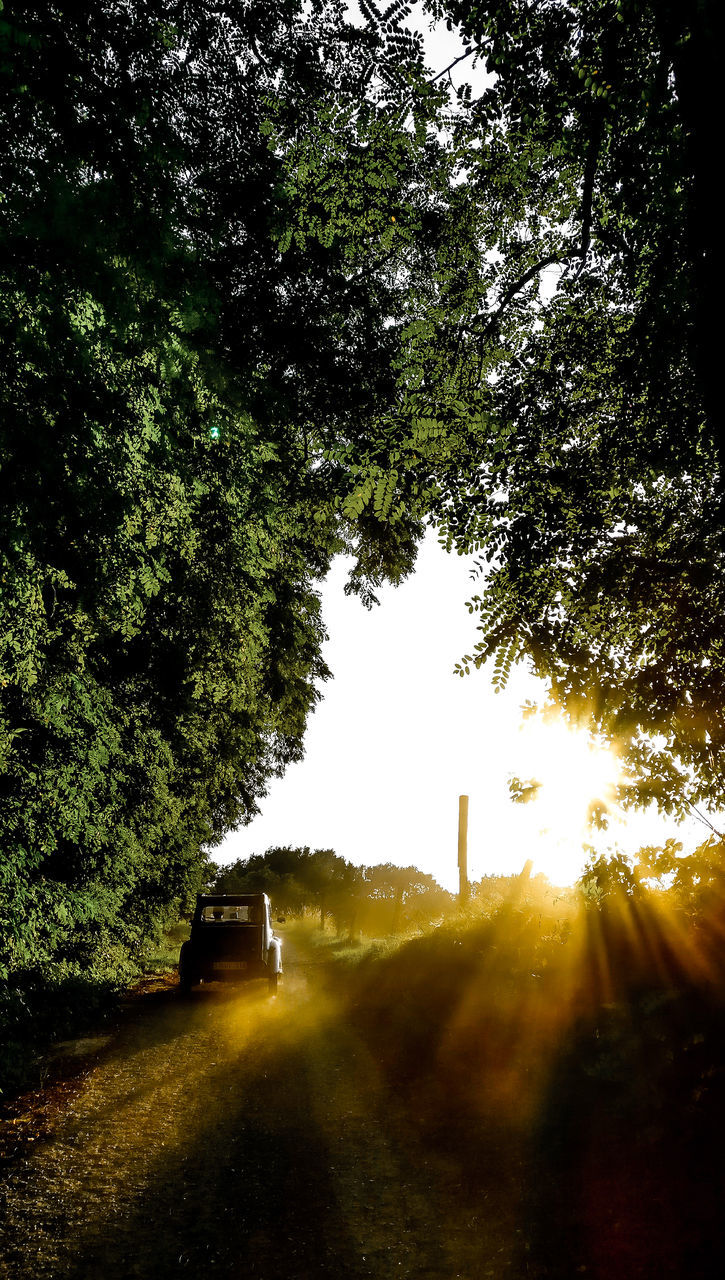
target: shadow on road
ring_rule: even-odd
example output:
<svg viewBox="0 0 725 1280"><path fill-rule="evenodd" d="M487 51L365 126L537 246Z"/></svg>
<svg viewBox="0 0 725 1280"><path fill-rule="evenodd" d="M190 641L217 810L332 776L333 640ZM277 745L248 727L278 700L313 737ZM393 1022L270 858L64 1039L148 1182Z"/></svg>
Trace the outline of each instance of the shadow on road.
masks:
<svg viewBox="0 0 725 1280"><path fill-rule="evenodd" d="M331 993L318 989L307 966L292 967L280 997L269 1000L264 986L200 989L184 1000L177 991L153 995L128 1013L111 1048L102 1055L49 1138L11 1170L3 1188L6 1243L0 1274L18 1280L162 1279L200 1272L219 1277L250 1275L292 1280L332 1277L450 1277L473 1274L455 1263L457 1244L449 1224L453 1210L418 1150L406 1150L391 1130L390 1101L366 1049L343 1019Z"/></svg>

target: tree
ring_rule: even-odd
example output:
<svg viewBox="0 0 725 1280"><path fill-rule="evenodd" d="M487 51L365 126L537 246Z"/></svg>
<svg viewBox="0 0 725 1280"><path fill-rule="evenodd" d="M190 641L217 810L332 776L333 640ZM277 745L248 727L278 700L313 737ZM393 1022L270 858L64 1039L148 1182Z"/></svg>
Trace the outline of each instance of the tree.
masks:
<svg viewBox="0 0 725 1280"><path fill-rule="evenodd" d="M319 928L324 931L326 918L335 889L338 876L344 861L330 849L317 849L307 855L301 869L302 878L311 900L319 912Z"/></svg>
<svg viewBox="0 0 725 1280"><path fill-rule="evenodd" d="M453 903L452 895L440 887L433 877L414 866L400 867L388 862L364 868L363 883L364 895L361 916L363 930L368 933L394 934L406 929L421 927L442 916Z"/></svg>
<svg viewBox="0 0 725 1280"><path fill-rule="evenodd" d="M296 848L286 846L269 848L265 853L238 860L227 867L217 867L213 882L213 893L230 894L253 892L265 892L270 896L274 909L289 914L301 914L309 903L309 895L302 869L310 853L309 848Z"/></svg>
<svg viewBox="0 0 725 1280"><path fill-rule="evenodd" d="M449 314L450 342L458 343L458 393L466 401L473 449L470 466L436 467L439 489L431 501L448 547L477 552L486 587L471 602L482 636L460 671L495 657L494 682L503 684L512 663L526 655L550 683L553 701L571 718L608 734L634 771L624 799L651 800L679 815L692 803L725 804L725 667L720 622L723 610L723 441L718 340L723 281L715 188L721 12L713 0L577 0L564 6L556 1L430 0L428 11L462 27L471 59L485 66L489 78L480 95L461 89L452 129L465 199L485 250L478 280L469 275L459 311Z"/></svg>
<svg viewBox="0 0 725 1280"><path fill-rule="evenodd" d="M92 10L18 0L0 22L2 338L0 463L3 475L0 655L3 877L0 891L1 973L19 985L30 972L118 974L150 928L197 887L203 847L252 815L269 779L301 755L304 727L325 676L317 583L337 551L348 549L358 557L353 586L369 601L378 582L403 577L412 566L424 503L381 451L372 491L361 485L357 456L397 401L397 371L430 239L414 237L430 199L420 183L421 147L431 172L444 163L443 148L415 136L376 100L376 51L365 33L349 25L337 0L300 3L110 0ZM404 40L397 62L418 55Z"/></svg>
<svg viewBox="0 0 725 1280"><path fill-rule="evenodd" d="M482 638L460 665L461 673L494 657L494 684L502 686L514 662L527 655L566 715L612 738L632 769L624 801L655 801L677 815L696 802L725 803L725 668L719 631L722 608L722 444L717 331L723 282L715 200L720 12L713 0L577 0L564 6L556 0L427 0L426 13L458 27L466 44L458 62L486 67L486 85L448 93L445 68L426 69L419 57L396 75L396 47L407 15L366 0L364 11L382 82L379 95L423 134L445 127L447 165L428 167L429 204L415 224L427 247L408 275L417 301L397 367L398 399L362 439L329 450L338 465L353 451L361 479L355 501L366 506L388 467L417 510L435 521L447 548L477 553L486 588L471 598Z"/></svg>

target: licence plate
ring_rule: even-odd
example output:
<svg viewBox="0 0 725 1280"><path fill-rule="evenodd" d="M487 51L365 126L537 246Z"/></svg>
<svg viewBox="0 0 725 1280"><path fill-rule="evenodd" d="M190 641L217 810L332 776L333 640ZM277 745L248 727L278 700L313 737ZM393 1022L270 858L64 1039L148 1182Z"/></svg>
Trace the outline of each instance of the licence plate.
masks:
<svg viewBox="0 0 725 1280"><path fill-rule="evenodd" d="M216 970L243 970L247 968L247 961L214 961L212 967Z"/></svg>

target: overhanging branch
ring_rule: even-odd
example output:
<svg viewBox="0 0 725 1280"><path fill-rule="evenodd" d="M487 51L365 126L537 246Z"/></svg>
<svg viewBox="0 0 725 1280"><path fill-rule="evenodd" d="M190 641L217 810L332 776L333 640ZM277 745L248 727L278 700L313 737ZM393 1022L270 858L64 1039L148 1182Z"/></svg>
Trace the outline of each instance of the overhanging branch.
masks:
<svg viewBox="0 0 725 1280"><path fill-rule="evenodd" d="M484 49L485 45L479 45L465 51L445 68L434 76L428 79L426 83L432 84L447 74L459 63L467 58L476 54Z"/></svg>
<svg viewBox="0 0 725 1280"><path fill-rule="evenodd" d="M541 259L534 264L504 291L495 310L491 313L481 313L471 321L471 327L487 320L481 336L485 338L491 336L495 330L503 313L516 295L542 271L548 266L555 265L564 265L571 261L573 257L578 257L580 250L575 252L566 254L553 254Z"/></svg>

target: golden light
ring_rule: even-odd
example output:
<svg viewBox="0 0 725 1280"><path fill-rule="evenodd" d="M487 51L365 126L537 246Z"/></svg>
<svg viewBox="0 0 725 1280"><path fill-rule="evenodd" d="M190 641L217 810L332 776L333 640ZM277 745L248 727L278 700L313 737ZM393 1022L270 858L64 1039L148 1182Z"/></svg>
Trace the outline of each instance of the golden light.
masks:
<svg viewBox="0 0 725 1280"><path fill-rule="evenodd" d="M537 870L544 872L555 884L570 884L578 877L588 856L582 845L592 840L591 816L593 807L608 813L616 809L616 790L622 776L620 764L613 750L593 740L586 731L571 728L561 719L526 721L521 730L520 775L523 782L539 784L530 790L531 819L536 828L536 843L530 854Z"/></svg>

